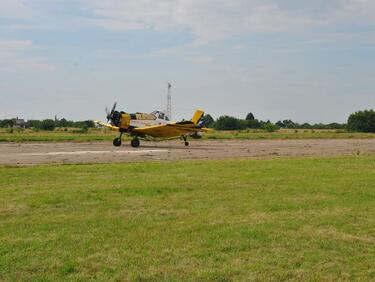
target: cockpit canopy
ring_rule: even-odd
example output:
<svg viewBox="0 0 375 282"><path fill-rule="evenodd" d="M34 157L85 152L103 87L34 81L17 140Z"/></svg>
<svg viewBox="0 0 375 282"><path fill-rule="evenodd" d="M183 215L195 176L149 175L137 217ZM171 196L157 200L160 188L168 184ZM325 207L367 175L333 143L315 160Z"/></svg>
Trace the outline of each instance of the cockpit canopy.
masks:
<svg viewBox="0 0 375 282"><path fill-rule="evenodd" d="M155 115L156 118L159 119L167 120L168 122L169 119L167 115L162 111L161 111L155 110L157 111L153 111L151 114Z"/></svg>

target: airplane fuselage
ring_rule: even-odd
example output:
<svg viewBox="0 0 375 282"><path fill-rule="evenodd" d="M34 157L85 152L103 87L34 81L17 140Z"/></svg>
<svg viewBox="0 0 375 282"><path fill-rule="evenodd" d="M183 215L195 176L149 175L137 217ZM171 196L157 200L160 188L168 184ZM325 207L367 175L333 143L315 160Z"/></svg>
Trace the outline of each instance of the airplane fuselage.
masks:
<svg viewBox="0 0 375 282"><path fill-rule="evenodd" d="M163 125L168 123L168 121L162 119L148 120L135 120L131 119L130 122L130 127L136 128L141 127L153 126L158 125Z"/></svg>

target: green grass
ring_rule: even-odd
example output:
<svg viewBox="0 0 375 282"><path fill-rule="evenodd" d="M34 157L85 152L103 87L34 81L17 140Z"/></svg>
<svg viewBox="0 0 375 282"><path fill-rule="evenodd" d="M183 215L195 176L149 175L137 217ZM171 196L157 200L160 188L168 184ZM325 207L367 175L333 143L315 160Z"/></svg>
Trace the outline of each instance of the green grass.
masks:
<svg viewBox="0 0 375 282"><path fill-rule="evenodd" d="M122 164L38 166L32 167L0 167L0 281L52 281L57 280L80 281L94 280L103 281L167 281L296 280L328 281L349 280L375 280L375 156L354 156L338 158L315 158L258 160L192 161Z"/></svg>
<svg viewBox="0 0 375 282"><path fill-rule="evenodd" d="M303 129L293 130L281 130L274 132L267 132L263 130L249 130L235 131L214 131L204 134L202 140L213 139L245 139L249 140L270 139L334 139L355 138L359 139L368 138L375 138L375 133L367 133L349 132L342 130L311 130ZM91 129L86 133L76 129L70 129L66 131L61 129L53 131L44 131L20 130L14 129L12 133L10 129L0 129L0 142L76 142L112 141L119 133L103 129ZM125 140L129 139L124 136Z"/></svg>
<svg viewBox="0 0 375 282"><path fill-rule="evenodd" d="M375 133L370 133L350 132L343 130L320 130L298 129L283 129L273 132L268 132L264 130L256 130L248 129L250 130L232 131L215 131L204 134L204 139L242 139L255 140L264 139L268 140L277 139L350 139L354 138L358 139L371 138L375 138Z"/></svg>
<svg viewBox="0 0 375 282"><path fill-rule="evenodd" d="M70 129L67 131L62 130L48 131L20 130L14 129L12 133L10 129L0 129L0 142L85 142L106 141L110 141L118 135L118 133L112 131L106 130L91 129L86 133L76 129Z"/></svg>

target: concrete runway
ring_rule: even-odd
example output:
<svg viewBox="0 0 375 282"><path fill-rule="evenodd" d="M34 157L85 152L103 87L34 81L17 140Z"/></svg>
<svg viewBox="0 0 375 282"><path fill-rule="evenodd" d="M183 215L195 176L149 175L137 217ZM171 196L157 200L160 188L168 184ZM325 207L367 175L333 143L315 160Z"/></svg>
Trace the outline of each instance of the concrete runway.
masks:
<svg viewBox="0 0 375 282"><path fill-rule="evenodd" d="M78 143L0 143L0 165L28 165L58 163L98 163L121 162L134 162L154 160L206 159L242 158L266 158L282 156L328 156L362 154L375 154L375 139L332 139L330 140L219 140L205 141L199 140L190 142L190 147L185 147L180 141L146 142L142 142L140 147L136 149L127 144L120 147L113 147L111 142Z"/></svg>

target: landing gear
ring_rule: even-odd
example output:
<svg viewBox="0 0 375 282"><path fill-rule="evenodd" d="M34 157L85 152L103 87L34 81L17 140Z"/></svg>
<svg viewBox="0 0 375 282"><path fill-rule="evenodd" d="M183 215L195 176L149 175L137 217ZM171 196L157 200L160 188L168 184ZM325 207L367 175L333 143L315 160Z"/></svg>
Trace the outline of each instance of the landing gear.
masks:
<svg viewBox="0 0 375 282"><path fill-rule="evenodd" d="M121 146L122 142L121 137L122 139L122 134L124 133L121 133L119 137L115 138L113 141L113 145L117 147Z"/></svg>
<svg viewBox="0 0 375 282"><path fill-rule="evenodd" d="M121 144L122 142L120 137L118 137L113 140L113 145L117 147L121 146Z"/></svg>
<svg viewBox="0 0 375 282"><path fill-rule="evenodd" d="M189 146L189 142L187 141L187 137L186 136L182 136L183 140L184 140L184 144L185 146Z"/></svg>
<svg viewBox="0 0 375 282"><path fill-rule="evenodd" d="M137 138L135 138L131 140L131 146L134 148L136 148L140 146L140 140Z"/></svg>

